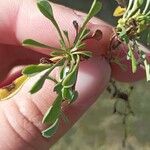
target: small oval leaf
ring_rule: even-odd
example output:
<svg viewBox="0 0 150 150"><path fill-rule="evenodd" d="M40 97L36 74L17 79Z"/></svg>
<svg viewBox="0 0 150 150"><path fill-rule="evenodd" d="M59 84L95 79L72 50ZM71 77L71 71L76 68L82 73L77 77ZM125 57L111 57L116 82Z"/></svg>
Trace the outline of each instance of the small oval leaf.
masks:
<svg viewBox="0 0 150 150"><path fill-rule="evenodd" d="M53 11L51 6L49 2L46 0L38 0L37 5L42 14L49 19L52 20L54 19L53 15Z"/></svg>
<svg viewBox="0 0 150 150"><path fill-rule="evenodd" d="M52 70L51 68L49 69L47 69L49 70L45 72L36 83L35 83L30 91L31 94L33 94L39 91L43 86L45 82L45 81Z"/></svg>
<svg viewBox="0 0 150 150"><path fill-rule="evenodd" d="M77 75L78 69L77 68L75 69L70 73L68 74L62 83L63 86L66 87L72 87L75 83L77 79Z"/></svg>
<svg viewBox="0 0 150 150"><path fill-rule="evenodd" d="M52 106L48 109L43 118L42 122L47 124L51 124L55 123L55 121L59 118L61 111L61 105L63 98L62 100L62 96L61 92L60 92L54 102Z"/></svg>
<svg viewBox="0 0 150 150"><path fill-rule="evenodd" d="M31 76L36 75L36 74L41 72L51 67L53 65L48 64L44 65L46 64L42 64L38 65L30 65L24 68L22 72L24 75Z"/></svg>
<svg viewBox="0 0 150 150"><path fill-rule="evenodd" d="M78 72L79 64L80 60L80 56L78 55L77 54L76 63L77 64L75 64L70 72L68 72L68 74L64 80L62 81L62 85L67 88L71 87L76 83Z"/></svg>
<svg viewBox="0 0 150 150"><path fill-rule="evenodd" d="M62 91L62 96L64 100L72 100L74 96L74 93L71 88L63 88Z"/></svg>
<svg viewBox="0 0 150 150"><path fill-rule="evenodd" d="M60 56L64 55L65 51L61 50L63 51L60 51L56 50L58 51L53 51L49 54L53 57Z"/></svg>
<svg viewBox="0 0 150 150"><path fill-rule="evenodd" d="M100 1L94 0L94 1L89 12L89 18L91 18L97 14L101 9L102 7L102 3Z"/></svg>
<svg viewBox="0 0 150 150"><path fill-rule="evenodd" d="M23 45L33 46L37 47L46 48L52 48L50 46L46 45L31 39L27 39L23 41Z"/></svg>
<svg viewBox="0 0 150 150"><path fill-rule="evenodd" d="M59 119L57 119L54 123L54 124L50 126L50 127L43 131L42 130L42 135L47 138L49 138L55 134L58 128L59 124Z"/></svg>

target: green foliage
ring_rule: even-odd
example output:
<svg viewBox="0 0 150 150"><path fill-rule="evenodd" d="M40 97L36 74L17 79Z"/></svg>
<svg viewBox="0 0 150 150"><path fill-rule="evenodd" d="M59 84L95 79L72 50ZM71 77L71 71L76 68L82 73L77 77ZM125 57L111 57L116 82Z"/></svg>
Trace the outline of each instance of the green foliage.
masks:
<svg viewBox="0 0 150 150"><path fill-rule="evenodd" d="M60 116L61 108L61 104L63 100L61 92L60 91L52 106L50 106L50 107L46 113L45 114L43 118L43 121L42 122L46 124L50 124L48 125L54 124L59 117Z"/></svg>
<svg viewBox="0 0 150 150"><path fill-rule="evenodd" d="M45 70L50 68L52 65L50 64L41 64L39 65L31 65L23 69L22 73L25 75L29 76L33 76Z"/></svg>
<svg viewBox="0 0 150 150"><path fill-rule="evenodd" d="M60 50L60 49L55 48L41 43L31 39L27 39L23 41L23 45L26 46L31 46L34 47L32 46L36 47L47 48L49 49Z"/></svg>
<svg viewBox="0 0 150 150"><path fill-rule="evenodd" d="M40 77L33 86L30 91L31 95L37 92L42 88L44 84L47 79L52 80L55 84L54 91L58 94L52 105L45 114L43 119L43 123L50 125L50 127L43 131L42 135L46 137L51 137L55 133L57 129L59 124L59 120L61 112L61 105L63 101L70 103L74 102L78 97L78 91L76 91L76 85L78 74L79 66L81 61L92 57L92 52L86 50L84 41L91 38L95 40L100 40L102 37L102 33L100 30L96 30L92 36L90 30L86 26L90 19L98 13L102 9L102 4L98 0L94 0L92 4L89 12L85 18L83 23L80 28L76 20L73 21L73 25L76 31L76 35L72 46L69 38L69 32L65 30L65 31L61 30L55 18L51 4L46 0L38 0L37 5L41 13L48 19L52 22L59 35L59 40L58 38L60 48L57 48L46 45L31 39L28 39L23 42L23 45L40 47L43 48L47 48L51 50L50 57L49 59L51 63L49 64L31 65L27 67L23 70L23 74L24 74L30 77L36 75L40 73ZM150 66L143 53L138 47L138 43L137 40L139 40L143 31L147 30L150 24L150 14L148 10L150 5L150 1L148 0L145 2L142 0L134 0L136 1L129 0L129 4L122 18L118 20L118 25L116 29L116 34L121 42L123 41L128 47L127 58L131 61L132 71L134 74L137 70L139 63L142 59L142 62L145 67L148 81L150 80ZM59 68L59 79L54 79L48 75L55 69L55 68ZM139 60L134 56L138 52L140 59ZM148 33L147 39L149 43L149 38L150 34ZM145 9L142 8L145 3Z"/></svg>
<svg viewBox="0 0 150 150"><path fill-rule="evenodd" d="M134 74L137 70L137 62L133 52L133 50L130 46L129 52L130 53L128 53L131 60L132 67L132 71Z"/></svg>
<svg viewBox="0 0 150 150"><path fill-rule="evenodd" d="M58 127L59 123L59 120L61 112L61 105L63 101L70 103L74 102L78 97L78 91L76 91L76 85L78 73L79 66L82 59L87 59L91 57L92 53L89 51L85 50L85 45L84 40L91 38L96 39L94 40L101 39L101 30L96 31L93 37L90 36L90 29L87 29L86 26L90 19L99 12L102 6L102 5L99 1L95 0L94 0L90 10L81 27L80 30L77 22L73 20L73 24L75 28L76 32L76 36L73 43L74 43L72 47L71 45L68 31L62 31L59 27L58 23L55 19L52 7L48 1L46 0L38 0L37 5L41 13L52 22L56 29L59 35L59 37L60 49L46 45L31 39L26 39L28 40L23 41L23 45L40 47L45 48L51 49L52 51L50 54L51 58L49 59L52 63L49 64L31 65L27 67L23 70L23 74L24 74L30 77L36 75L40 73L40 77L33 86L30 91L31 95L39 91L43 86L46 80L49 79L55 82L54 92L56 92L57 96L52 105L45 114L42 122L51 126L42 132L42 135L47 138L52 136L56 131ZM54 69L59 67L60 69L59 80L51 78L49 75ZM67 43L65 42L64 37L66 38Z"/></svg>
<svg viewBox="0 0 150 150"><path fill-rule="evenodd" d="M55 122L55 123L45 130L42 131L42 135L47 138L51 138L56 132L59 126L59 120L58 118Z"/></svg>
<svg viewBox="0 0 150 150"><path fill-rule="evenodd" d="M47 0L38 0L37 3L37 5L39 9L45 17L46 17L51 20L54 20L53 11L51 6Z"/></svg>
<svg viewBox="0 0 150 150"><path fill-rule="evenodd" d="M149 28L150 26L150 15L149 11L150 5L150 0L144 0L146 1L141 0L137 0L133 1L134 0L129 0L129 3L127 9L126 7L126 11L121 19L118 20L118 24L116 29L117 33L116 34L122 42L123 41L128 47L128 54L127 59L128 57L131 61L132 71L134 73L136 72L139 65L141 65L145 67L146 72L147 76L147 80L149 80L148 69L148 67L149 66L146 56L143 60L143 52L139 47L138 40L139 42L142 38L142 33L143 35L144 31L148 31L147 38L147 45L149 44L150 38L149 34L150 30ZM135 53L137 56L137 58L135 58Z"/></svg>
<svg viewBox="0 0 150 150"><path fill-rule="evenodd" d="M45 81L52 70L51 69L51 68L47 70L40 78L33 86L30 91L31 94L33 94L39 91L43 86L45 82Z"/></svg>

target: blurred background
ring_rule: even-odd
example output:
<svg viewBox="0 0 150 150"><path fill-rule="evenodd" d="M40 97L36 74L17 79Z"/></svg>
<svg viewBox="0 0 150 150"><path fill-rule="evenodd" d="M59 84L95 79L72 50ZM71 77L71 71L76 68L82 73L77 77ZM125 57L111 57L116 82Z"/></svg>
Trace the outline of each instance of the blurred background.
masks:
<svg viewBox="0 0 150 150"><path fill-rule="evenodd" d="M130 98L131 106L135 114L134 118L133 116L129 117L128 122L128 131L129 131L127 143L126 148L122 148L122 143L124 132L124 128L122 124L122 117L117 115L113 115L113 108L115 100L110 99L111 95L106 91L100 97L97 101L81 119L74 126L71 130L52 147L51 150L150 150L150 97L150 91L149 93L150 85L145 80L133 84L135 88L131 94ZM98 17L113 25L116 25L116 21L113 17L112 14L117 4L114 0L101 0L103 4L103 9ZM55 2L85 12L87 12L93 0L52 0ZM119 83L119 87L125 91L127 90L128 84Z"/></svg>

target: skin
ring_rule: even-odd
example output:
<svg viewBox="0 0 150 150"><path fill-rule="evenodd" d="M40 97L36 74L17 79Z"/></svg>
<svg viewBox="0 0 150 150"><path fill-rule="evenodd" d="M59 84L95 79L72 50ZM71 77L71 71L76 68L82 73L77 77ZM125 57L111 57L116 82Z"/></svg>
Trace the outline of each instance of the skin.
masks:
<svg viewBox="0 0 150 150"><path fill-rule="evenodd" d="M98 42L93 40L87 41L87 48L94 52L94 56L87 62L82 62L79 72L79 75L77 85L77 89L80 95L77 101L73 104L69 106L64 105L63 110L70 122L65 125L62 120L59 129L55 136L48 140L43 138L40 133L40 131L46 128L41 122L43 115L51 104L52 104L56 96L53 91L54 83L47 81L41 91L31 96L28 91L30 90L31 86L37 79L37 77L29 80L23 87L20 92L8 101L2 101L0 104L0 121L1 119L0 128L0 149L7 150L42 150L40 149L46 150L68 131L72 126L87 110L96 100L98 97L104 90L108 84L111 74L111 70L109 62L104 57L107 51L112 31L112 27L100 20L94 18L88 25L93 32L98 29L102 30L103 34L102 40ZM10 69L17 65L21 65L33 63L38 63L39 59L40 58L49 54L50 50L46 49L32 48L26 48L21 46L21 44L24 39L31 38L41 42L52 46L59 47L57 35L52 25L39 11L36 6L35 0L6 0L4 1L0 0L0 39L0 70L2 70L0 76L1 83L7 83L8 80L14 79L15 74L17 78L17 73L13 72L13 77L7 73L11 70ZM63 30L68 30L72 42L75 35L75 31L72 25L73 20L75 20L81 25L84 14L56 4L52 4L55 16L56 19ZM55 77L57 77L57 69L51 74ZM3 81L3 80L7 75L7 80Z"/></svg>

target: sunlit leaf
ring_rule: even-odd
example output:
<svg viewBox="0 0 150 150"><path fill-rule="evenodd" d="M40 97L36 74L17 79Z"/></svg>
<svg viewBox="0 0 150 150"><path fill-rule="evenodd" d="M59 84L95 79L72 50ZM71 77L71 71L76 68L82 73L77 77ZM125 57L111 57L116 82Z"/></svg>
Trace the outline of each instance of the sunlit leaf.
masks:
<svg viewBox="0 0 150 150"><path fill-rule="evenodd" d="M129 54L131 61L132 67L132 71L134 74L137 70L137 62L131 47L129 47Z"/></svg>
<svg viewBox="0 0 150 150"><path fill-rule="evenodd" d="M62 100L62 96L61 92L60 92L54 102L52 106L48 109L43 118L42 122L47 124L51 124L55 123L55 121L59 118L61 110L61 105L63 98Z"/></svg>
<svg viewBox="0 0 150 150"><path fill-rule="evenodd" d="M46 130L42 131L42 135L47 138L49 138L55 134L59 126L59 119L58 119L53 123L55 124L53 124L48 128Z"/></svg>
<svg viewBox="0 0 150 150"><path fill-rule="evenodd" d="M58 51L52 51L50 54L50 56L54 57L59 56L65 55L63 54L66 52L62 51L64 50L60 51L56 50Z"/></svg>
<svg viewBox="0 0 150 150"><path fill-rule="evenodd" d="M66 61L61 69L60 74L60 79L62 79L67 75L68 69L67 65L68 63Z"/></svg>
<svg viewBox="0 0 150 150"><path fill-rule="evenodd" d="M85 29L85 30L81 38L81 40L83 40L87 38L90 34L90 29Z"/></svg>
<svg viewBox="0 0 150 150"><path fill-rule="evenodd" d="M59 40L61 47L61 49L65 50L66 46L66 45L62 39Z"/></svg>
<svg viewBox="0 0 150 150"><path fill-rule="evenodd" d="M61 82L60 82L57 84L56 85L54 88L54 92L57 92L57 94L61 92L59 91L61 91L63 87Z"/></svg>
<svg viewBox="0 0 150 150"><path fill-rule="evenodd" d="M62 85L65 87L71 87L76 83L78 71L79 63L80 59L78 55L77 57L77 61L75 65L73 66L71 67L73 67L70 73L68 73L68 74L64 80L63 79Z"/></svg>
<svg viewBox="0 0 150 150"><path fill-rule="evenodd" d="M79 94L78 93L77 91L74 91L74 96L72 100L69 102L72 103L77 99Z"/></svg>
<svg viewBox="0 0 150 150"><path fill-rule="evenodd" d="M130 41L125 28L123 26L121 30L123 31L119 32L119 36L127 45L129 42Z"/></svg>
<svg viewBox="0 0 150 150"><path fill-rule="evenodd" d="M38 0L37 3L37 5L42 14L49 19L52 20L54 19L53 12L52 8L50 4L47 0Z"/></svg>
<svg viewBox="0 0 150 150"><path fill-rule="evenodd" d="M113 14L113 16L118 17L123 16L121 15L125 15L124 14L126 10L127 9L120 6L118 6L115 10Z"/></svg>
<svg viewBox="0 0 150 150"><path fill-rule="evenodd" d="M61 46L63 44L65 48L65 41L64 40L60 29L59 26L54 17L52 8L48 0L38 0L37 5L42 14L49 19L50 19L50 20L53 24L57 30L58 33L60 37Z"/></svg>
<svg viewBox="0 0 150 150"><path fill-rule="evenodd" d="M23 45L33 46L45 48L50 48L50 47L41 43L31 39L27 39L23 41Z"/></svg>
<svg viewBox="0 0 150 150"><path fill-rule="evenodd" d="M96 0L94 0L94 1L88 14L90 20L93 16L94 16L100 11L102 7L102 3L100 1Z"/></svg>
<svg viewBox="0 0 150 150"><path fill-rule="evenodd" d="M64 79L63 83L62 83L64 87L72 87L75 83L77 79L77 70L78 72L77 68L75 69L70 73L69 73L65 79Z"/></svg>
<svg viewBox="0 0 150 150"><path fill-rule="evenodd" d="M47 64L43 64L39 65L30 65L24 68L22 72L24 75L31 76L35 75L51 67L53 65Z"/></svg>
<svg viewBox="0 0 150 150"><path fill-rule="evenodd" d="M88 57L88 58L92 57L92 52L90 51L77 51L72 54L77 54L83 56L84 57Z"/></svg>
<svg viewBox="0 0 150 150"><path fill-rule="evenodd" d="M78 51L80 49L85 49L86 47L86 45L83 41L81 44L77 46Z"/></svg>
<svg viewBox="0 0 150 150"><path fill-rule="evenodd" d="M31 94L33 94L39 91L43 86L45 81L48 77L51 72L52 70L53 72L53 68L54 69L58 66L63 65L65 61L65 59L62 59L60 60L51 66L51 68L50 68L41 76L39 80L35 83L30 91Z"/></svg>
<svg viewBox="0 0 150 150"><path fill-rule="evenodd" d="M72 100L74 96L74 93L71 88L65 88L65 86L62 90L62 95L64 100Z"/></svg>
<svg viewBox="0 0 150 150"><path fill-rule="evenodd" d="M43 86L45 82L45 81L52 70L51 68L47 70L40 78L33 86L30 91L31 94L33 94L39 91Z"/></svg>
<svg viewBox="0 0 150 150"><path fill-rule="evenodd" d="M137 0L137 3L138 7L141 7L144 1L145 0Z"/></svg>
<svg viewBox="0 0 150 150"><path fill-rule="evenodd" d="M66 31L63 31L64 34L69 44L70 44L69 36L68 31L64 30Z"/></svg>
<svg viewBox="0 0 150 150"><path fill-rule="evenodd" d="M145 60L144 59L144 64L146 72L146 77L147 81L150 81L150 65L146 59L146 56L144 54L143 57Z"/></svg>

